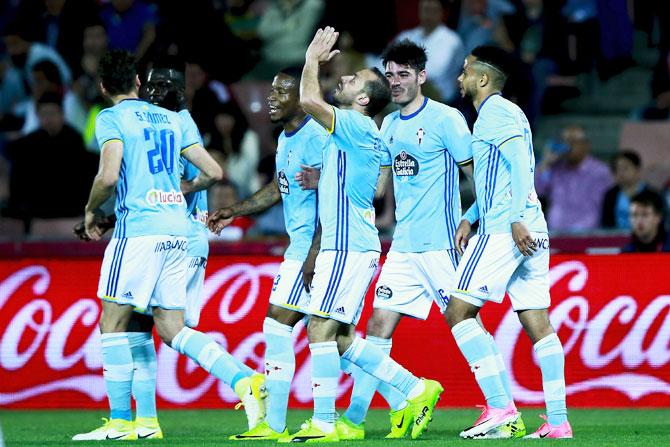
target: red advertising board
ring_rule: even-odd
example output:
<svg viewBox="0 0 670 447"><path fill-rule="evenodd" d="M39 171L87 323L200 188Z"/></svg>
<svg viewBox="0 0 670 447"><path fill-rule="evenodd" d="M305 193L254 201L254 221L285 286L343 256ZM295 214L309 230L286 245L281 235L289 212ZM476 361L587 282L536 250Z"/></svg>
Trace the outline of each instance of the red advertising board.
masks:
<svg viewBox="0 0 670 447"><path fill-rule="evenodd" d="M596 407L631 406L670 406L670 255L569 256L553 256L550 273L552 298L551 319L563 342L566 355L566 381L569 406ZM99 257L0 260L0 408L100 408L106 406L97 323L101 307L95 295L100 264ZM205 301L199 329L212 335L220 344L253 367L262 370L263 341L262 324L272 283L281 258L266 256L217 256L210 258L204 289ZM440 380L446 389L442 406L470 406L484 401L441 315L435 309L427 321L405 319L394 336L392 356L418 375ZM161 407L217 408L227 406L236 400L230 389L163 344L158 348L158 400ZM508 367L518 405L543 405L541 375L529 343L507 301L500 305L488 304L482 312L484 323L496 339ZM296 374L292 389L291 407L311 406L310 367L305 328L300 324L295 332L297 359ZM338 406L346 406L352 381L344 375L339 391ZM360 331L364 331L364 324L371 311L372 289L368 294ZM378 395L372 405L385 405Z"/></svg>

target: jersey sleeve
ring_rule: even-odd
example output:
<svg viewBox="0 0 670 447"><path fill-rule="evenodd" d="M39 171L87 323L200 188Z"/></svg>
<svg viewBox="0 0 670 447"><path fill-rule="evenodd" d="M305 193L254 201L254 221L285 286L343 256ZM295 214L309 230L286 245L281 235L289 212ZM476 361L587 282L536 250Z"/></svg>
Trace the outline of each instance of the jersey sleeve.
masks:
<svg viewBox="0 0 670 447"><path fill-rule="evenodd" d="M180 149L182 153L191 147L197 144L202 144L202 139L196 124L192 118L188 110L183 110L178 113L181 120L182 126L182 146Z"/></svg>
<svg viewBox="0 0 670 447"><path fill-rule="evenodd" d="M459 111L453 110L446 115L443 124L445 131L444 144L448 151L459 166L466 165L472 161L472 136L465 119Z"/></svg>
<svg viewBox="0 0 670 447"><path fill-rule="evenodd" d="M105 143L109 141L116 140L123 141L122 135L117 118L113 112L109 110L104 110L96 117L95 133L99 148L102 148Z"/></svg>
<svg viewBox="0 0 670 447"><path fill-rule="evenodd" d="M305 161L307 165L320 169L322 166L323 152L325 149L327 144L329 144L330 140L329 136L326 134L318 134L310 138L308 143L310 147L308 149L305 153Z"/></svg>
<svg viewBox="0 0 670 447"><path fill-rule="evenodd" d="M340 138L346 138L352 141L360 141L364 138L366 129L368 128L367 118L359 112L352 110L344 110L333 106L334 116L334 122L331 128L331 133L338 134Z"/></svg>
<svg viewBox="0 0 670 447"><path fill-rule="evenodd" d="M513 109L506 108L501 105L497 105L495 109L490 112L494 114L491 121L494 125L489 130L489 135L491 135L490 143L499 148L510 140L517 138L523 138L524 134L524 128L523 119L520 113L516 113Z"/></svg>
<svg viewBox="0 0 670 447"><path fill-rule="evenodd" d="M384 119L380 131L382 135L382 154L380 166L383 168L387 168L391 167L392 162L392 158L390 149L386 143L387 137L388 126L392 120L390 117L392 115L387 115Z"/></svg>

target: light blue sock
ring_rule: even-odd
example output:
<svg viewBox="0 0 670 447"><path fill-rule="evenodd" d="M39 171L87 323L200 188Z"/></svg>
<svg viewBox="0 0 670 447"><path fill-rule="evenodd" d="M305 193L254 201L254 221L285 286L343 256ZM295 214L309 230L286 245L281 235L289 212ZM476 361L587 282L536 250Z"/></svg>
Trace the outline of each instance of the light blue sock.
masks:
<svg viewBox="0 0 670 447"><path fill-rule="evenodd" d="M404 395L409 396L412 390L420 384L420 380L392 359L377 346L373 343L367 341L359 337L355 337L352 343L342 357L360 368L367 373L386 383Z"/></svg>
<svg viewBox="0 0 670 447"><path fill-rule="evenodd" d="M235 359L209 336L204 333L185 327L174 337L171 344L174 349L192 359L208 372L234 389L237 382L241 379L250 375L250 373L240 368L240 362Z"/></svg>
<svg viewBox="0 0 670 447"><path fill-rule="evenodd" d="M136 418L153 418L157 417L156 404L156 375L157 367L156 352L152 334L149 332L129 332L128 338L133 360L134 370L132 385L132 393L135 399L136 405Z"/></svg>
<svg viewBox="0 0 670 447"><path fill-rule="evenodd" d="M266 345L265 358L266 387L268 392L266 415L266 420L269 426L277 432L283 432L286 427L286 418L290 389L295 370L295 357L292 336L293 327L282 324L271 318L265 318L263 325Z"/></svg>
<svg viewBox="0 0 670 447"><path fill-rule="evenodd" d="M132 421L131 403L131 394L133 375L133 361L128 339L127 333L123 332L111 333L101 334L102 355L103 367L103 375L109 401L111 419L124 419L128 421Z"/></svg>
<svg viewBox="0 0 670 447"><path fill-rule="evenodd" d="M514 400L511 387L511 384L504 360L498 348L494 338L491 334L488 333L491 344L491 346L495 356L498 374L503 384L505 391L508 400L512 401Z"/></svg>
<svg viewBox="0 0 670 447"><path fill-rule="evenodd" d="M546 404L548 423L552 425L559 425L567 420L566 395L564 372L564 363L565 361L563 348L560 340L556 334L552 333L534 344L534 349L541 367L544 395Z"/></svg>
<svg viewBox="0 0 670 447"><path fill-rule="evenodd" d="M489 336L482 328L473 317L456 324L451 330L458 346L468 363L483 394L489 406L493 408L505 408L510 402L499 374L495 356L491 344Z"/></svg>
<svg viewBox="0 0 670 447"><path fill-rule="evenodd" d="M312 378L312 386L314 405L314 418L327 424L333 424L335 420L335 401L340 372L340 358L336 341L328 341L330 342L311 343L309 346L311 354Z"/></svg>
<svg viewBox="0 0 670 447"><path fill-rule="evenodd" d="M402 394L394 388L374 377L364 372L357 366L342 358L342 363L347 364L342 369L350 373L354 380L354 384L349 406L343 415L356 425L364 422L366 414L368 410L375 391L379 391L394 411L403 407L406 401L406 396ZM389 355L392 347L392 340L371 336L366 336L367 341L374 344L380 348L385 354Z"/></svg>

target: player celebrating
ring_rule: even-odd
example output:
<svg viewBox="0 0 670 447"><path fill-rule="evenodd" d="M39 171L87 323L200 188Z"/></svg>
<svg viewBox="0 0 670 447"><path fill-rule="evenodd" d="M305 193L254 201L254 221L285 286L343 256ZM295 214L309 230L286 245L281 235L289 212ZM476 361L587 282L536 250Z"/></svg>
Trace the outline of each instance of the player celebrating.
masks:
<svg viewBox="0 0 670 447"><path fill-rule="evenodd" d="M283 130L279 137L276 155L276 166L277 178L258 191L250 198L214 213L209 220L211 230L218 233L237 216L253 214L267 209L282 200L285 223L290 241L278 273L269 299L270 303L263 326L266 344L265 359L266 383L268 394L267 416L265 422L246 432L229 438L233 440L275 440L288 435L286 428L286 415L291 382L295 369L295 357L292 338L293 327L306 315L309 301L309 292L303 288L303 276L310 282L313 269L313 260L304 266L318 222L318 213L316 191L302 190L294 178L302 166L321 167L322 152L328 140L328 134L320 125L304 113L299 103L300 68L287 68L278 73L273 80L270 94L267 99L271 121L282 124Z"/></svg>
<svg viewBox="0 0 670 447"><path fill-rule="evenodd" d="M194 360L209 372L235 388L238 396L244 393L254 395L257 413L263 414L263 403L261 398L262 376L254 377L208 336L184 326L183 310L186 293L186 254L190 222L186 218L186 203L180 188L179 170L174 168L180 153L202 173L182 184L185 193L198 192L222 177L222 170L199 143L197 131L190 130L180 114L138 100L139 81L133 56L124 51L111 51L102 58L99 69L102 91L115 105L101 113L96 119L96 133L101 149L100 169L93 184L85 215L85 231L88 238L98 241L103 231L100 207L116 190L116 225L113 237L105 252L98 292L103 308L100 325L103 356L103 371L112 416L102 427L91 432L74 436L72 440L137 439L138 435L132 422L130 399L134 373L133 357L127 331L134 310L151 308L158 334L165 343Z"/></svg>
<svg viewBox="0 0 670 447"><path fill-rule="evenodd" d="M548 270L549 262L549 246L547 225L533 185L534 159L531 131L525 115L517 106L499 95L509 74L508 57L504 51L493 47L477 47L466 59L459 80L462 95L470 99L479 113L473 132L474 175L477 195L476 203L467 211L456 232L455 242L458 249L465 243L475 221L479 221L479 230L469 243L456 272L456 284L447 308L446 317L458 346L468 362L487 401L487 406L478 420L460 435L465 438L508 437L514 436L507 424L519 416L516 408L506 392L498 374L492 341L475 319L481 307L488 301L501 302L506 291L525 331L532 341L541 368L548 421L527 438L572 438L572 430L568 421L565 401L564 356L562 345L549 321L547 310L550 304Z"/></svg>
<svg viewBox="0 0 670 447"><path fill-rule="evenodd" d="M390 85L392 101L401 108L385 117L381 131L390 153L396 209L397 223L391 248L377 283L373 314L367 324L366 339L389 354L392 346L391 336L403 315L426 320L434 300L444 312L459 258L453 247L453 237L460 218L459 166L466 167L471 176L471 134L464 119L458 110L429 99L422 94L421 87L426 80L426 50L407 39L388 46L381 56ZM412 424L411 413L404 396L375 378L354 367L351 372L355 380L350 405L339 421L344 425L339 432L348 431L352 437L364 438L364 419L377 387L391 407L391 431L386 438L403 438Z"/></svg>
<svg viewBox="0 0 670 447"><path fill-rule="evenodd" d="M318 30L307 50L300 89L300 99L303 109L331 133L330 142L323 154L323 168L319 184L319 217L322 228L320 251L316 261L309 312L308 336L312 358L312 386L314 401L314 414L293 437L281 438L279 442L339 442L339 434L335 427L335 398L340 369L340 357L386 382L408 396L415 424L412 435L415 439L426 429L442 389L438 382L419 379L394 361L378 347L355 335L354 326L360 317L364 297L378 265L380 245L374 221L373 199L385 145L372 118L388 104L390 97L389 84L377 69L365 69L343 78L332 96L338 107L331 106L323 100L318 81L319 64L331 59L339 52L331 51L339 35L332 27Z"/></svg>

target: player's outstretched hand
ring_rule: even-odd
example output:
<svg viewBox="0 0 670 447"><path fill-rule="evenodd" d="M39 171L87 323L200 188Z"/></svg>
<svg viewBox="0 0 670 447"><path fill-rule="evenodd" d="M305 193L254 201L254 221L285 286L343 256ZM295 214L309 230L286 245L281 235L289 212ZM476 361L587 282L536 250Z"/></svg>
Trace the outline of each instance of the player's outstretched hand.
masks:
<svg viewBox="0 0 670 447"><path fill-rule="evenodd" d="M454 236L454 241L455 247L458 253L462 256L464 251L467 246L472 228L470 223L467 219L463 219L459 224Z"/></svg>
<svg viewBox="0 0 670 447"><path fill-rule="evenodd" d="M305 165L301 165L302 170L295 175L294 179L300 186L304 190L313 190L317 189L320 176L320 169Z"/></svg>
<svg viewBox="0 0 670 447"><path fill-rule="evenodd" d="M525 256L532 256L537 249L535 241L532 238L530 233L526 227L522 222L515 222L511 224L512 232L512 236L515 243L520 252Z"/></svg>
<svg viewBox="0 0 670 447"><path fill-rule="evenodd" d="M226 227L231 224L235 217L233 212L231 208L222 208L209 216L207 223L209 230L218 235Z"/></svg>
<svg viewBox="0 0 670 447"><path fill-rule="evenodd" d="M332 50L340 34L332 27L328 26L323 29L318 29L306 52L306 60L316 60L320 63L324 63L329 61L341 51L337 50Z"/></svg>

